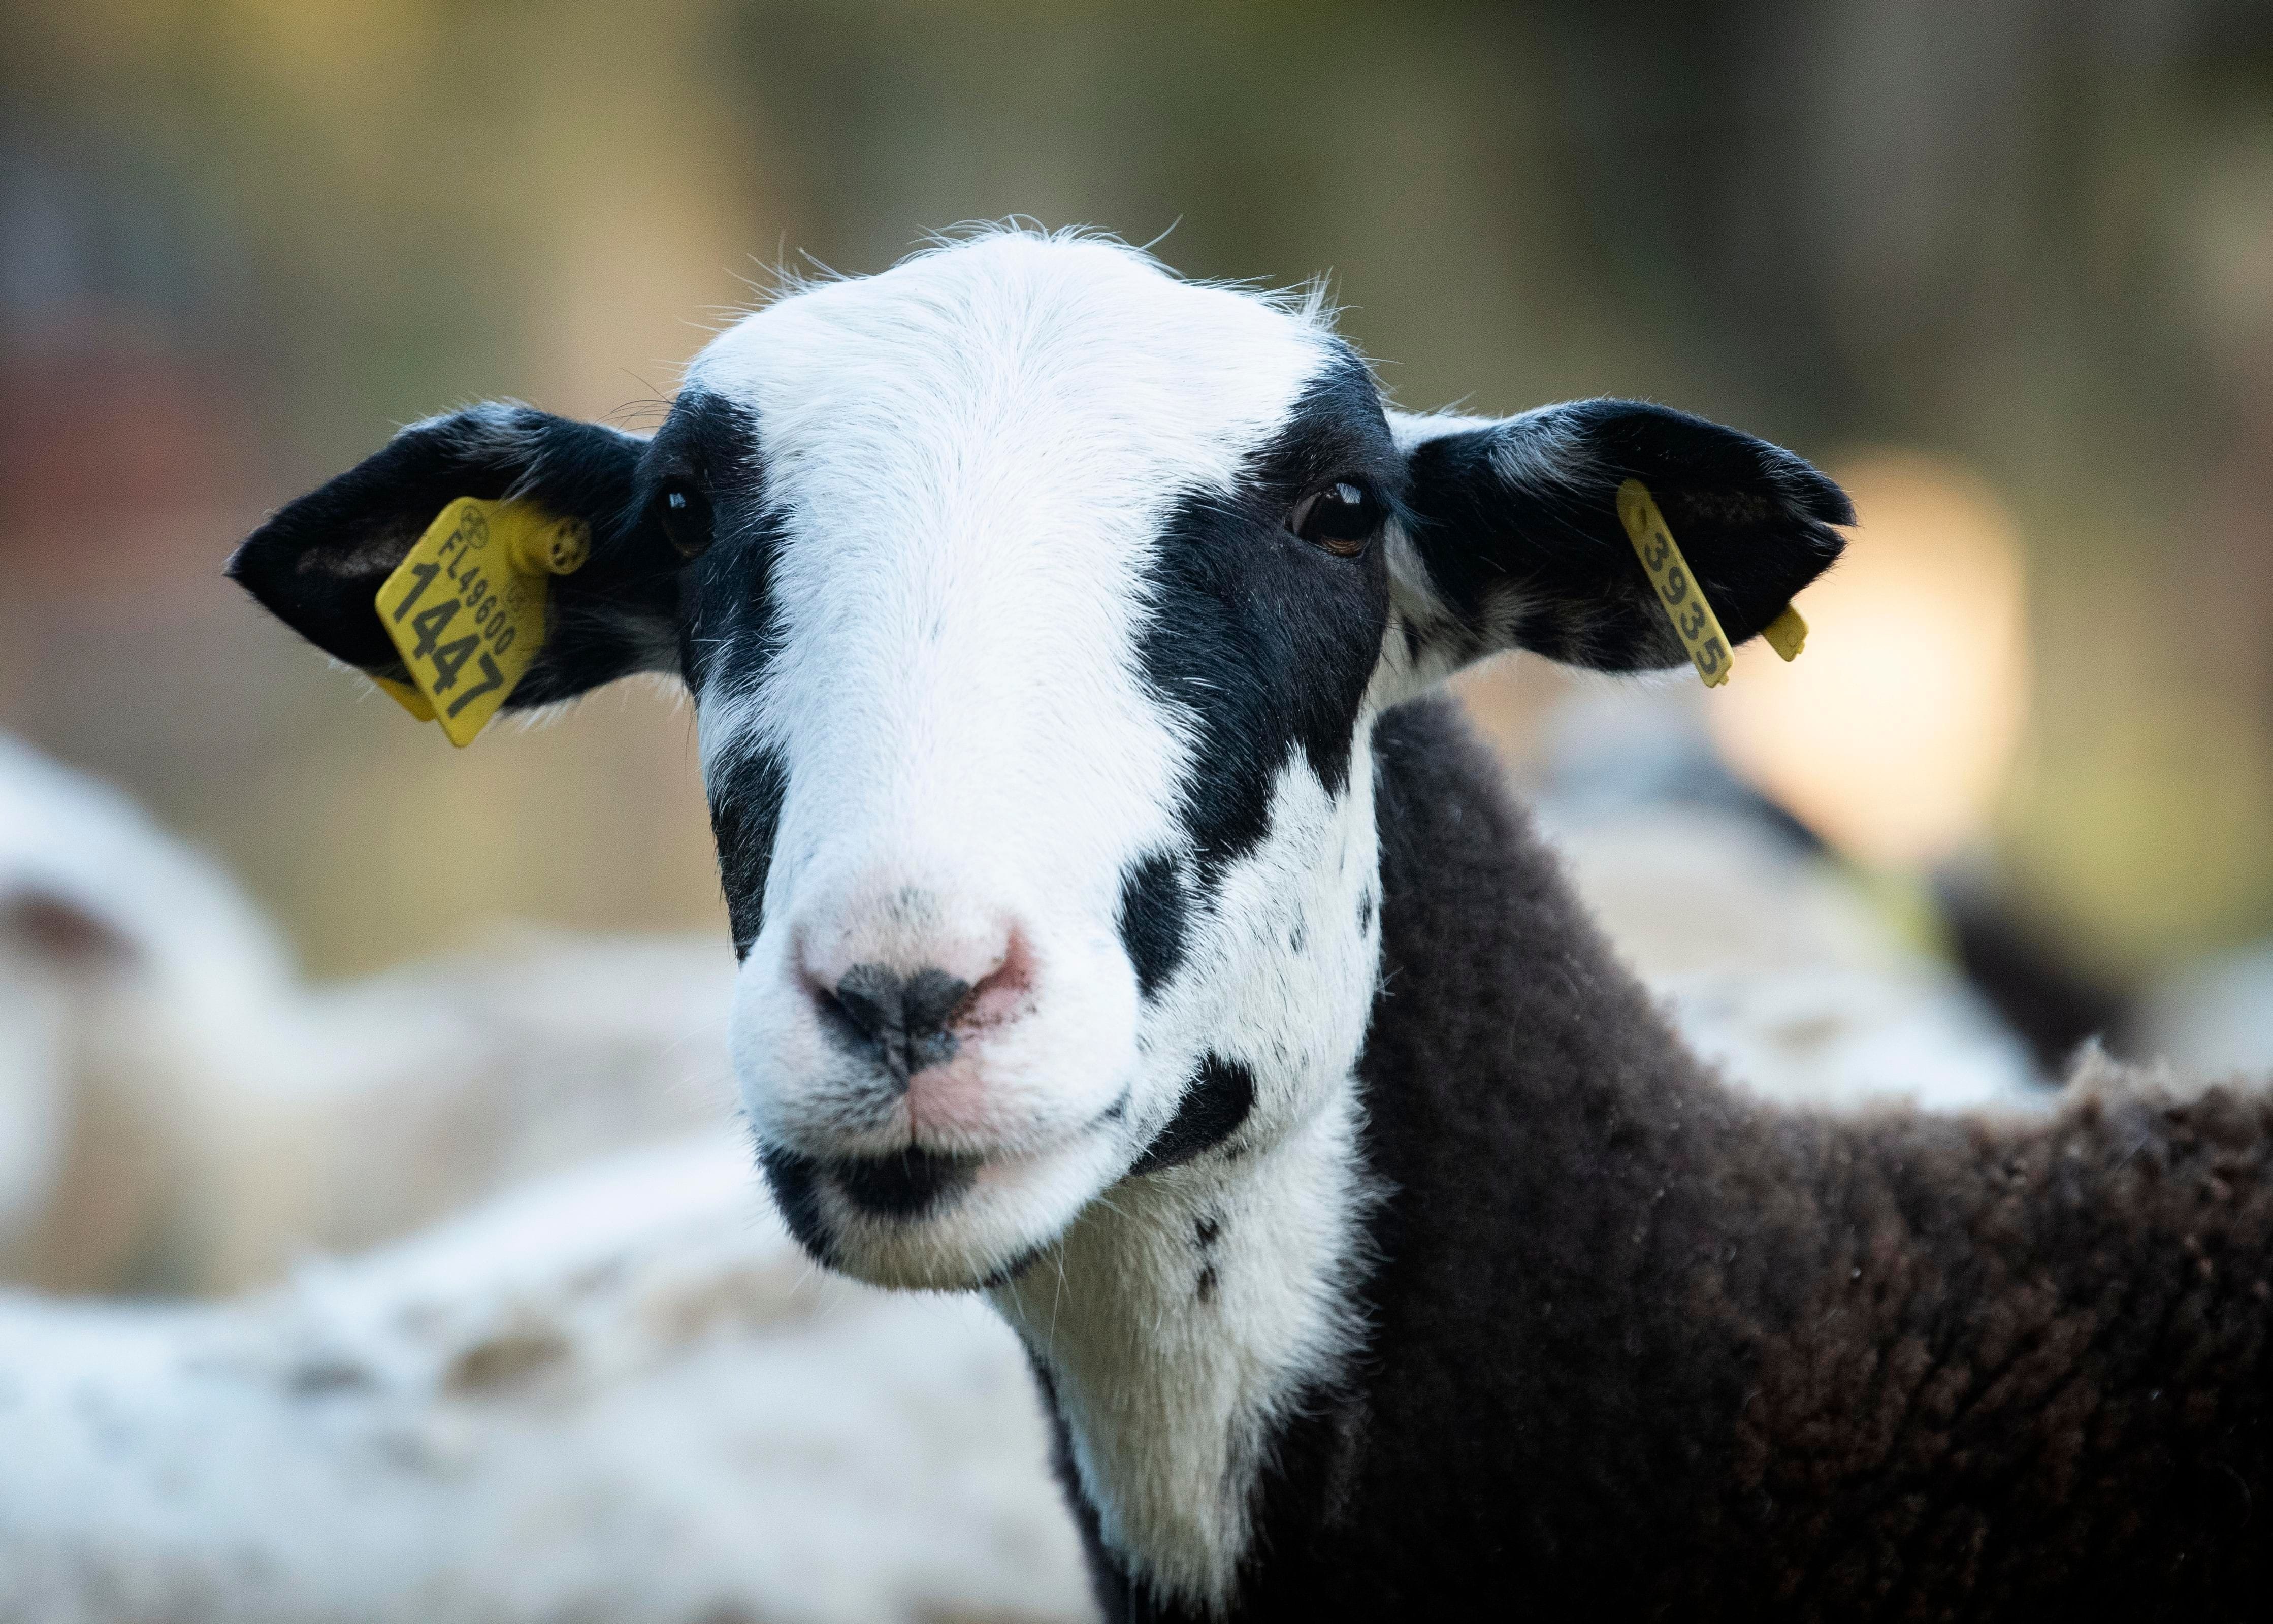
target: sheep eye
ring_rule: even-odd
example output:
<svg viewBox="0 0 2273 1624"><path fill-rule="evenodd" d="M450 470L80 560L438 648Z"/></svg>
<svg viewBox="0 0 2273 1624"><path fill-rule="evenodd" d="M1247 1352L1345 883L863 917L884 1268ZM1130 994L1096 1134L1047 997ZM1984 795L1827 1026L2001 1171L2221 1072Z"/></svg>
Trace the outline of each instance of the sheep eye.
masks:
<svg viewBox="0 0 2273 1624"><path fill-rule="evenodd" d="M655 514L670 544L683 558L692 560L705 552L712 541L712 516L709 498L688 479L672 478L660 486L653 501Z"/></svg>
<svg viewBox="0 0 2273 1624"><path fill-rule="evenodd" d="M1354 557L1362 552L1383 519L1381 506L1370 492L1352 481L1338 481L1312 492L1299 500L1288 515L1287 526L1297 537L1338 557Z"/></svg>

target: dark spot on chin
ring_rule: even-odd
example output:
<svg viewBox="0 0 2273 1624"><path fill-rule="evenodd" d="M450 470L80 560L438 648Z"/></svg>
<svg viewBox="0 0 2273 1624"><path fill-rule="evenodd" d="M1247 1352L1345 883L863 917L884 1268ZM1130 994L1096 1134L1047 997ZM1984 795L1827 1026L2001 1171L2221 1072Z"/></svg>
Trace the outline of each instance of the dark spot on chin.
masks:
<svg viewBox="0 0 2273 1624"><path fill-rule="evenodd" d="M1199 1246L1204 1249L1212 1246L1220 1235L1220 1224L1214 1216L1204 1216L1197 1221L1196 1228L1196 1238Z"/></svg>
<svg viewBox="0 0 2273 1624"><path fill-rule="evenodd" d="M911 1148L896 1154L838 1161L826 1164L826 1169L854 1207L871 1214L903 1220L916 1219L970 1186L975 1180L978 1161Z"/></svg>
<svg viewBox="0 0 2273 1624"><path fill-rule="evenodd" d="M1211 1053L1204 1059L1186 1087L1175 1116L1153 1140L1132 1168L1132 1174L1152 1173L1185 1162L1221 1143L1243 1124L1253 1107L1256 1087L1252 1071L1245 1065Z"/></svg>
<svg viewBox="0 0 2273 1624"><path fill-rule="evenodd" d="M819 1263L830 1264L826 1229L821 1216L817 1179L819 1162L784 1148L761 1144L757 1151L760 1166L773 1199L794 1239Z"/></svg>
<svg viewBox="0 0 2273 1624"><path fill-rule="evenodd" d="M1211 1302L1214 1297L1219 1282L1218 1273L1214 1265L1209 1264L1203 1268L1197 1279L1197 1294L1198 1300L1203 1303Z"/></svg>

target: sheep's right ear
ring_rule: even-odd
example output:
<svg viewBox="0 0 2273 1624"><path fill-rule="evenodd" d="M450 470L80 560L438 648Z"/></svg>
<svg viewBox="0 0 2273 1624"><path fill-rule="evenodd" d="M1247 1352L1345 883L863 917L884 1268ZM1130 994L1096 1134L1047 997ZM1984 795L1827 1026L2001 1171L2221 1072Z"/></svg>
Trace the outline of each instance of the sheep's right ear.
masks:
<svg viewBox="0 0 2273 1624"><path fill-rule="evenodd" d="M1649 490L1732 645L1756 635L1841 553L1852 507L1835 484L1797 455L1743 432L1650 402L1597 398L1551 406L1500 421L1391 413L1392 429L1408 462L1404 525L1391 551L1392 583L1407 629L1410 680L1422 683L1499 649L1523 648L1560 662L1604 671L1633 671L1680 665L1689 658L1632 545L1617 506L1622 483L1637 478Z"/></svg>
<svg viewBox="0 0 2273 1624"><path fill-rule="evenodd" d="M638 468L647 440L607 426L555 417L522 406L492 404L412 425L365 462L281 509L238 547L226 573L311 643L371 675L401 679L408 675L374 606L374 595L443 508L457 497L529 499L556 516L582 520L589 528L593 550L584 567L552 582L546 644L510 696L513 709L556 702L634 671L675 669L679 560L638 500Z"/></svg>

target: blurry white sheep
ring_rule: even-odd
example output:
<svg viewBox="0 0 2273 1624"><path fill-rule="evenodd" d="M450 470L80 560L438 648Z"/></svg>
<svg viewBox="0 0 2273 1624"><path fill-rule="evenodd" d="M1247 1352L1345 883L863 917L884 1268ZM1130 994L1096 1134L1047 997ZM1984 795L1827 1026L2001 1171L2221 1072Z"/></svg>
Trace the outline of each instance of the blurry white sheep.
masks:
<svg viewBox="0 0 2273 1624"><path fill-rule="evenodd" d="M975 1301L877 1292L814 1273L764 1207L740 1139L716 1133L554 1176L409 1242L353 1262L304 1268L287 1287L231 1305L124 1306L0 1295L0 1618L52 1624L358 1620L378 1624L599 1619L634 1624L1089 1616L1077 1540L1046 1466L1046 1431L1013 1337Z"/></svg>
<svg viewBox="0 0 2273 1624"><path fill-rule="evenodd" d="M1626 959L1664 1000L1682 1034L1733 1083L1777 1101L1849 1110L1906 1101L1931 1110L2042 1110L2059 1096L2025 1047L1946 960L1932 953L1859 879L1721 765L1699 724L1692 691L1659 687L1585 695L1561 708L1539 779L1526 786L1542 832L1564 857L1573 883ZM1913 898L1921 923L1933 906L1922 889Z"/></svg>
<svg viewBox="0 0 2273 1624"><path fill-rule="evenodd" d="M722 944L526 937L497 952L433 961L336 990L303 988L277 936L227 878L109 792L0 738L0 1275L56 1289L228 1290L273 1279L300 1252L352 1250L432 1221L510 1180L611 1148L724 1121L729 1106L721 1038L733 962Z"/></svg>

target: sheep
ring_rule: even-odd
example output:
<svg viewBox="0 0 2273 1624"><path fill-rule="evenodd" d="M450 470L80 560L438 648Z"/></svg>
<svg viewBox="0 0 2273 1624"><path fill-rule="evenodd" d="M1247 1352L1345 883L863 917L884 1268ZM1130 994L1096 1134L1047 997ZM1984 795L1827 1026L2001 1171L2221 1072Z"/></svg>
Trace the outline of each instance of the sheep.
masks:
<svg viewBox="0 0 2273 1624"><path fill-rule="evenodd" d="M1685 653L1616 515L1621 484L1643 483L1686 554L1674 600L1715 671L1838 556L1852 512L1837 486L1789 452L1662 406L1597 399L1494 419L1396 411L1318 299L1189 282L1111 242L1002 232L944 245L879 275L795 289L710 342L651 438L499 405L429 420L267 522L231 558L231 575L311 643L376 678L411 678L373 596L452 498L514 499L590 527L591 561L553 583L549 637L508 703L543 707L634 671L679 677L693 695L739 970L729 1041L759 1166L793 1235L821 1265L884 1286L984 1291L1026 1345L1106 1616L1157 1620L1451 1614L2034 1617L2060 1608L2187 1618L2254 1615L2269 1576L2254 1504L2267 1491L2273 1104L2226 1090L2183 1101L2097 1086L2040 1116L1786 1111L1738 1095L1693 1058L1594 929L1434 686L1460 665L1510 648L1597 670L1667 668ZM429 643L465 605L422 610Z"/></svg>
<svg viewBox="0 0 2273 1624"><path fill-rule="evenodd" d="M299 979L281 935L221 868L154 824L117 793L0 735L0 1277L50 1289L228 1292L271 1282L301 1251L356 1251L419 1227L499 1186L593 1154L716 1120L728 1094L722 1064L701 1040L730 985L729 961L713 943L521 935L342 986L309 987Z"/></svg>
<svg viewBox="0 0 2273 1624"><path fill-rule="evenodd" d="M978 1304L881 1293L815 1274L752 1187L739 1137L714 1125L706 1134L603 1158L514 1189L412 1238L354 1259L304 1265L282 1286L225 1303L96 1303L0 1293L0 1618L41 1623L469 1624L603 1618L619 1624L710 1624L733 1618L878 1624L925 1617L1078 1620L1088 1604L1080 1547L1046 1465L1047 1437L1013 1338Z"/></svg>
<svg viewBox="0 0 2273 1624"><path fill-rule="evenodd" d="M1952 968L1905 939L1804 824L1730 775L1702 732L1696 703L1706 692L1659 689L1573 695L1551 716L1542 763L1524 776L1536 826L1617 951L1664 1004L1680 1036L1737 1087L1786 1104L1861 1110L1905 1101L1932 1110L2043 1110L2059 1098L2016 1034Z"/></svg>
<svg viewBox="0 0 2273 1624"><path fill-rule="evenodd" d="M189 1171L206 1143L194 1101L207 1090L214 1050L244 1045L231 1034L266 1034L291 982L289 959L274 930L222 874L159 831L123 798L0 735L0 997L11 1006L0 1026L13 1055L0 1078L0 1144L15 1143L14 1169L0 1180L0 1274L64 1289L163 1277L175 1269L183 1208L196 1181Z"/></svg>

